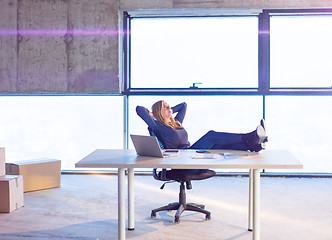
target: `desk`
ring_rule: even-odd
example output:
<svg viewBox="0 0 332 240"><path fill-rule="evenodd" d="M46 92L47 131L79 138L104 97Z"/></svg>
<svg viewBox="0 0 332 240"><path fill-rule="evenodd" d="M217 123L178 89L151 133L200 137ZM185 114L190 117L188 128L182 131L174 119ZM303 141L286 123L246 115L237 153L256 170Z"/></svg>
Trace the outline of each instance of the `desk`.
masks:
<svg viewBox="0 0 332 240"><path fill-rule="evenodd" d="M265 150L257 153L229 150L218 150L208 151L221 153L224 152L236 154L241 154L246 153L249 157L242 157L226 159L193 159L192 156L195 151L191 150L181 150L179 156L166 158L147 157L137 156L135 150L113 149L98 149L93 152L75 164L75 167L92 168L118 168L118 240L125 240L125 170L128 169L128 230L134 230L134 191L133 187L134 175L134 168L162 168L185 169L206 169L210 168L214 169L218 168L227 169L225 168L238 169L249 169L249 195L248 230L253 230L253 240L260 240L260 169L299 169L304 166L288 151L284 150Z"/></svg>

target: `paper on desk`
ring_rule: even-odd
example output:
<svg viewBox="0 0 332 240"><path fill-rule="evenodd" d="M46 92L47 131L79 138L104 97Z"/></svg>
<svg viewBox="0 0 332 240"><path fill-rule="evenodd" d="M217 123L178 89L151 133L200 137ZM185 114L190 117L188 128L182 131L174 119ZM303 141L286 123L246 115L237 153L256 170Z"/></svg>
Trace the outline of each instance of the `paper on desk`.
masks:
<svg viewBox="0 0 332 240"><path fill-rule="evenodd" d="M224 158L224 156L220 154L216 153L194 153L192 157L194 159L217 159Z"/></svg>
<svg viewBox="0 0 332 240"><path fill-rule="evenodd" d="M225 159L229 159L240 158L247 157L250 155L243 153L245 154L235 153L194 153L192 157L194 159L219 159L223 158Z"/></svg>
<svg viewBox="0 0 332 240"><path fill-rule="evenodd" d="M241 154L243 153L223 153L222 156L223 154L224 158L228 159L239 158L248 157L249 155L245 153Z"/></svg>

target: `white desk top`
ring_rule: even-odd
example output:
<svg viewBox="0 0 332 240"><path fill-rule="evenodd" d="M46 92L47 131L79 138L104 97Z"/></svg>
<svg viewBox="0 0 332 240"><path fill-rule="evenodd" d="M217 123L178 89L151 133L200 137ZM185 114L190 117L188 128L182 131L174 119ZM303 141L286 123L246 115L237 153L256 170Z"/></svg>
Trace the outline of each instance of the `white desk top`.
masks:
<svg viewBox="0 0 332 240"><path fill-rule="evenodd" d="M292 154L286 150L264 150L258 153L229 150L209 150L210 152L223 153L223 152L237 154L247 154L248 156L244 157L212 159L193 159L192 157L195 152L194 150L181 150L179 156L165 158L147 157L137 156L135 150L115 149L98 149L93 152L75 164L75 167L90 168L162 168L185 169L196 169L219 168L258 169L299 169L303 168L302 163Z"/></svg>

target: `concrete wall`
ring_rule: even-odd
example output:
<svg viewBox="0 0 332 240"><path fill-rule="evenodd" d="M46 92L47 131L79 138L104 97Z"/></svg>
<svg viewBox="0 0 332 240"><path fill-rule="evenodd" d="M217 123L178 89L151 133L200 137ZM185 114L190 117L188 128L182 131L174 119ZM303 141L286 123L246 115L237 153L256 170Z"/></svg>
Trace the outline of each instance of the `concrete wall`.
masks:
<svg viewBox="0 0 332 240"><path fill-rule="evenodd" d="M13 0L0 0L0 47L0 93L110 93L119 92L118 61L118 20L119 0L113 0Z"/></svg>
<svg viewBox="0 0 332 240"><path fill-rule="evenodd" d="M58 93L62 94L89 93L120 93L119 66L119 42L118 31L120 10L127 9L191 8L301 8L332 7L332 0L293 0L289 1L283 0L272 1L268 0L0 0L0 94Z"/></svg>

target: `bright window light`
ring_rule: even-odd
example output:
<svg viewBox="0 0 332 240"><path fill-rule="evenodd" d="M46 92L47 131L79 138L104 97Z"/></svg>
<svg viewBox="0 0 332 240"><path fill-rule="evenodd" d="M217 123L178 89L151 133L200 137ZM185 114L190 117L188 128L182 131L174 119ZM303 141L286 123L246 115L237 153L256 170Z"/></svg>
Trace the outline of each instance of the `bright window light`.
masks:
<svg viewBox="0 0 332 240"><path fill-rule="evenodd" d="M136 113L135 109L137 105L143 106L147 108L151 111L151 108L154 103L160 100L166 101L170 106L174 106L179 103L183 102L187 102L187 112L183 124L184 127L188 133L189 141L192 144L210 130L222 132L245 133L255 130L263 114L262 103L262 96L131 96L129 99L129 132L132 134L145 135L149 135L147 125ZM215 171L240 172L247 172L247 169L219 169ZM134 148L130 139L129 142L129 148L133 149Z"/></svg>
<svg viewBox="0 0 332 240"><path fill-rule="evenodd" d="M317 87L329 88L332 86L332 72L331 68L332 50L332 16L298 16L294 17L288 16L275 16L271 18L271 88L319 88Z"/></svg>
<svg viewBox="0 0 332 240"><path fill-rule="evenodd" d="M332 144L332 140L330 136L332 135L332 127L331 123L332 111L331 107L332 102L332 98L328 96L268 96L266 102L266 121L268 124L268 128L267 132L269 136L268 149L288 149L302 162L304 166L302 170L289 169L269 170L267 171L298 172L327 173L332 173L332 163L330 155L330 151Z"/></svg>
<svg viewBox="0 0 332 240"><path fill-rule="evenodd" d="M6 162L12 162L31 159L42 158L47 158L60 159L63 170L75 170L75 163L96 149L101 148L123 148L123 96L33 96L29 97L23 96L16 96L14 97L0 97L0 107L2 112L2 116L0 120L0 137L1 147L5 147L6 155Z"/></svg>
<svg viewBox="0 0 332 240"><path fill-rule="evenodd" d="M226 17L222 18L218 17L202 18L194 17L196 18L135 18L131 20L131 88L188 88L195 83L202 83L197 87L208 88L258 88L258 17Z"/></svg>

